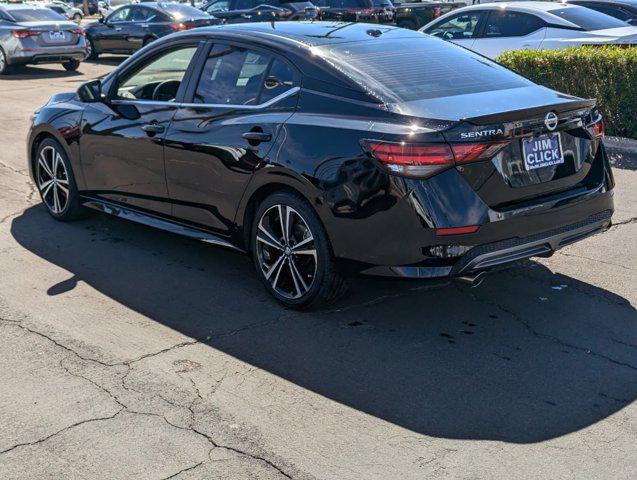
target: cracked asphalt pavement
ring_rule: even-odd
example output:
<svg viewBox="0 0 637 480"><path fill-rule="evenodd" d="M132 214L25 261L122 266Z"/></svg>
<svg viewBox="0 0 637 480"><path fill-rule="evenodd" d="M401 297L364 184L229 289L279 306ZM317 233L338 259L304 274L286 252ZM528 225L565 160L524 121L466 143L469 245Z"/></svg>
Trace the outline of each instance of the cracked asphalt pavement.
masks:
<svg viewBox="0 0 637 480"><path fill-rule="evenodd" d="M359 278L344 301L326 310L302 314L284 310L270 299L253 273L251 262L241 255L99 214L75 223L61 224L48 217L27 175L25 144L30 114L56 92L74 90L82 82L108 72L118 60L107 57L99 63L84 63L76 75L54 66L22 69L18 74L0 79L0 454L0 479L409 479L440 478L637 479L637 241L637 163L626 149L613 152L617 184L615 224L608 232L569 247L551 257L490 275L479 288Z"/></svg>

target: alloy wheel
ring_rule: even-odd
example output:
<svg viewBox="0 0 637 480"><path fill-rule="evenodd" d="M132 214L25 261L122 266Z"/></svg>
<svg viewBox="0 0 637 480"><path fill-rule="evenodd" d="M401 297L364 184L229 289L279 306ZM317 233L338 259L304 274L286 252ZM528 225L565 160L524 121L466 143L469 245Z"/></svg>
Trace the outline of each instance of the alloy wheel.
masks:
<svg viewBox="0 0 637 480"><path fill-rule="evenodd" d="M67 205L69 200L69 176L64 162L59 152L51 146L47 146L42 149L38 158L37 171L37 180L39 191L44 202L53 214L59 214L63 212Z"/></svg>
<svg viewBox="0 0 637 480"><path fill-rule="evenodd" d="M4 71L6 66L6 62L4 53L1 48L0 51L0 73Z"/></svg>
<svg viewBox="0 0 637 480"><path fill-rule="evenodd" d="M260 268L265 278L276 293L288 299L298 299L307 293L311 288L317 273L317 253L314 237L308 225L299 212L287 205L277 204L267 209L259 220L256 238L256 254Z"/></svg>

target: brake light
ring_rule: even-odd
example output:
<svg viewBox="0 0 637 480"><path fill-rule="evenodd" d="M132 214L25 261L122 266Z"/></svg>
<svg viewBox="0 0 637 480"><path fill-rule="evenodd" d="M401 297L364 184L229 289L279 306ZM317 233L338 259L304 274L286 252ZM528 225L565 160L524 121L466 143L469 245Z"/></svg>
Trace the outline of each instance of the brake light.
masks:
<svg viewBox="0 0 637 480"><path fill-rule="evenodd" d="M467 226L448 228L441 228L436 230L436 235L443 236L448 235L452 235L467 234L474 233L480 228L477 224L472 226Z"/></svg>
<svg viewBox="0 0 637 480"><path fill-rule="evenodd" d="M594 135L596 139L600 139L604 137L605 135L605 122L602 116L596 123L595 123L591 125L592 130Z"/></svg>
<svg viewBox="0 0 637 480"><path fill-rule="evenodd" d="M491 159L493 157L509 143L507 142L490 142L488 143L466 144L459 143L450 145L456 162L457 163L466 163L474 161L478 161Z"/></svg>
<svg viewBox="0 0 637 480"><path fill-rule="evenodd" d="M37 36L41 33L40 32L31 30L14 30L13 32L12 30L12 35L17 38L25 38L30 37Z"/></svg>
<svg viewBox="0 0 637 480"><path fill-rule="evenodd" d="M363 146L367 152L379 161L385 168L394 173L410 176L426 177L455 165L453 155L450 147L446 144L424 144L392 143L372 141L364 141Z"/></svg>
<svg viewBox="0 0 637 480"><path fill-rule="evenodd" d="M441 7L433 7L432 10L433 13L432 18L438 18L441 14Z"/></svg>
<svg viewBox="0 0 637 480"><path fill-rule="evenodd" d="M80 28L78 29L71 30L71 33L78 35L85 35L86 33L87 32L83 29Z"/></svg>
<svg viewBox="0 0 637 480"><path fill-rule="evenodd" d="M191 29L195 28L194 26L190 25L185 25L182 23L173 23L169 25L172 30L177 32L178 31L182 31Z"/></svg>
<svg viewBox="0 0 637 480"><path fill-rule="evenodd" d="M465 144L461 143L450 144L442 143L432 143L428 144L384 142L369 140L364 140L361 145L370 155L379 161L381 165L393 173L409 176L422 177L427 177L456 165L476 161L481 161L490 159L506 146L509 142L496 142Z"/></svg>

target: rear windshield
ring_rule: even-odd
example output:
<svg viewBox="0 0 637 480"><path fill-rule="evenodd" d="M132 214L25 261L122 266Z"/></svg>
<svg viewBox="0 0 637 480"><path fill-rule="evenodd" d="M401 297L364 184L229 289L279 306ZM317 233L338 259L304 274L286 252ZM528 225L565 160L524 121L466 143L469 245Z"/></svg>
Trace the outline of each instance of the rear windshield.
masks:
<svg viewBox="0 0 637 480"><path fill-rule="evenodd" d="M174 18L178 20L180 19L187 18L202 17L207 15L200 10L195 8L188 5L181 4L175 3L160 3L161 8Z"/></svg>
<svg viewBox="0 0 637 480"><path fill-rule="evenodd" d="M574 6L567 8L551 10L548 12L562 18L578 26L586 31L598 30L622 27L628 26L628 24L616 18L585 7Z"/></svg>
<svg viewBox="0 0 637 480"><path fill-rule="evenodd" d="M17 22L26 22L49 21L67 21L67 19L53 10L46 8L25 8L23 9L12 9L8 11L9 15Z"/></svg>
<svg viewBox="0 0 637 480"><path fill-rule="evenodd" d="M364 89L385 103L400 103L426 99L530 86L531 82L485 58L445 41L423 35L421 38L387 39L383 41L369 41L318 47L317 49L325 59Z"/></svg>

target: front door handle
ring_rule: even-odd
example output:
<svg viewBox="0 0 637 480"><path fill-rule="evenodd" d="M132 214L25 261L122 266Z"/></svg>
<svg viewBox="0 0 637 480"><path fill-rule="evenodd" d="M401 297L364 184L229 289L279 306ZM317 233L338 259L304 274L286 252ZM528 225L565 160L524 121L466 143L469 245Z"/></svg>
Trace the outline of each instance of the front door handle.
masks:
<svg viewBox="0 0 637 480"><path fill-rule="evenodd" d="M158 133L163 133L165 129L166 128L162 125L155 123L152 123L144 125L140 128L150 136L152 136Z"/></svg>
<svg viewBox="0 0 637 480"><path fill-rule="evenodd" d="M242 137L252 143L270 142L273 136L269 133L254 131L250 131L243 134Z"/></svg>
<svg viewBox="0 0 637 480"><path fill-rule="evenodd" d="M116 26L115 31L120 31L123 29L121 27L117 27Z"/></svg>

